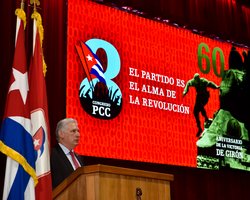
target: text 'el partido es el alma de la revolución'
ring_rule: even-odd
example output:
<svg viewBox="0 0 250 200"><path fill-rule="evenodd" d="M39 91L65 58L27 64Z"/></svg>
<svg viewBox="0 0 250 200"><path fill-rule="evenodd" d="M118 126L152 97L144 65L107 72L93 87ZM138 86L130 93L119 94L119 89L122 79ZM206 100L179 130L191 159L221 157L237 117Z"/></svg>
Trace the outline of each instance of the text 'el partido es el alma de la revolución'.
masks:
<svg viewBox="0 0 250 200"><path fill-rule="evenodd" d="M189 114L190 110L189 106L186 106L182 104L175 103L159 100L143 97L135 96L131 94L129 94L129 102L130 104L139 105L162 110L176 112L185 114ZM153 82L154 83L161 83L167 85L175 86L179 88L184 88L185 86L185 81L180 79L171 77L164 75L137 69L135 68L130 67L129 70L129 76L131 77L135 77L139 79L148 80ZM135 81L129 81L129 90L157 96L161 97L165 97L173 100L177 99L177 94L176 90L168 89L150 84L143 84L139 85L139 83Z"/></svg>

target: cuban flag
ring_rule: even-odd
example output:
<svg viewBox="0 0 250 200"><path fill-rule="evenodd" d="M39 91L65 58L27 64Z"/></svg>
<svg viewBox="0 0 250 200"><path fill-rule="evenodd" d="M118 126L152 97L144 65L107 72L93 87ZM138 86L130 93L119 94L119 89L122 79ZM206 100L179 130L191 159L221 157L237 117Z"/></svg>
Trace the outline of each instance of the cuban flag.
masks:
<svg viewBox="0 0 250 200"><path fill-rule="evenodd" d="M9 199L10 200L31 200L35 199L35 186L37 183L37 178L35 170L35 164L36 156L34 152L33 139L31 132L31 125L29 105L29 91L28 76L24 40L25 36L24 32L25 12L21 9L16 10L17 19L15 45L15 49L9 89L6 102L5 113L0 132L0 151L7 155L3 196L3 200Z"/></svg>
<svg viewBox="0 0 250 200"><path fill-rule="evenodd" d="M104 71L99 59L97 55L94 53L92 51L88 45L86 43L80 42L81 47L76 45L76 47L78 54L79 55L83 66L88 79L90 81L94 78L98 78L99 81L105 84L106 84L105 76L104 75Z"/></svg>

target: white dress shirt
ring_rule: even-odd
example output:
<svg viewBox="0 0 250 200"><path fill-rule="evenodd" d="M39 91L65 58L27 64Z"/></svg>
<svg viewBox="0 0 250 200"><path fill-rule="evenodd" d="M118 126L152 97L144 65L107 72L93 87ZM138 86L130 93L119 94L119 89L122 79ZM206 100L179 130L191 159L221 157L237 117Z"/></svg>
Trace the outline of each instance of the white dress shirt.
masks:
<svg viewBox="0 0 250 200"><path fill-rule="evenodd" d="M67 157L71 164L74 170L76 169L71 156L70 153L70 150L63 145L64 144L59 143L60 146ZM78 162L79 166L81 166L81 165L78 160L78 159L75 160ZM71 151L74 152L72 149Z"/></svg>

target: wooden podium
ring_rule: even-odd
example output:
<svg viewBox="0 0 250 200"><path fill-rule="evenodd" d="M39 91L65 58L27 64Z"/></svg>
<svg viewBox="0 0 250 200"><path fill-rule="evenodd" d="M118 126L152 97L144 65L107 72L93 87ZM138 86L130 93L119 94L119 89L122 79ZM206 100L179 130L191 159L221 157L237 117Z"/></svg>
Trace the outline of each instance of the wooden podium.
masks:
<svg viewBox="0 0 250 200"><path fill-rule="evenodd" d="M60 200L170 200L170 181L173 181L174 179L173 175L139 170L124 168L110 166L104 165L92 165L79 168L53 190L53 199Z"/></svg>

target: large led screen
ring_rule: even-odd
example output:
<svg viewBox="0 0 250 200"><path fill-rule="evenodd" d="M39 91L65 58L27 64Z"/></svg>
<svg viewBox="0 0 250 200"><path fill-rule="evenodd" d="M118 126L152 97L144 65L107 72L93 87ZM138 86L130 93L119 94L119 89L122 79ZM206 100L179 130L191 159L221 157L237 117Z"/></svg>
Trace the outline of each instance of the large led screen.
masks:
<svg viewBox="0 0 250 200"><path fill-rule="evenodd" d="M248 50L220 41L196 34L191 31L164 23L144 18L121 10L85 0L68 0L67 45L67 116L78 119L81 135L81 141L76 150L79 154L91 156L193 167L212 169L232 168L249 170L250 159L249 155L248 114L249 110L247 60L249 61Z"/></svg>

